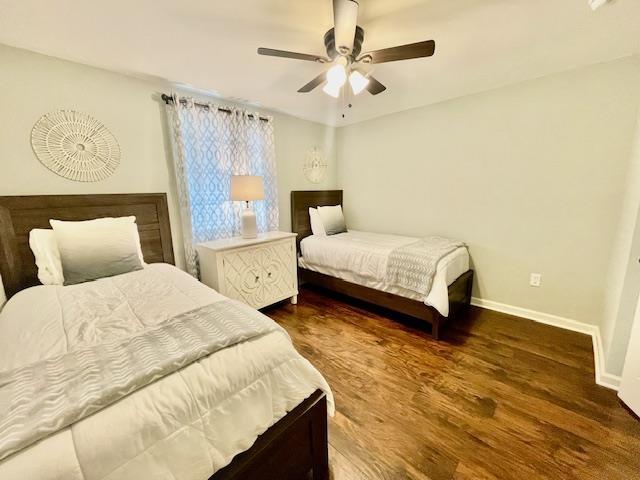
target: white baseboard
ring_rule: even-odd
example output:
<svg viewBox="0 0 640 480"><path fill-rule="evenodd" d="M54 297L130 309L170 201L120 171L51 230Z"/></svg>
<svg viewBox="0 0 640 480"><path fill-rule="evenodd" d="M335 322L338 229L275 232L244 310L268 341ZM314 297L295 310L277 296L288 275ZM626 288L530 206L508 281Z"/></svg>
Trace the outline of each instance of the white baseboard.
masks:
<svg viewBox="0 0 640 480"><path fill-rule="evenodd" d="M596 383L600 385L617 391L620 387L621 377L618 375L612 374L606 371L606 363L602 341L599 327L595 326L596 330L592 337L594 353L595 367Z"/></svg>
<svg viewBox="0 0 640 480"><path fill-rule="evenodd" d="M541 323L576 332L590 335L592 338L594 354L595 372L595 380L597 384L614 390L618 390L620 382L620 377L606 371L606 365L600 330L598 326L584 323L571 319L541 312L514 306L480 298L472 297L471 304L475 306L531 320Z"/></svg>

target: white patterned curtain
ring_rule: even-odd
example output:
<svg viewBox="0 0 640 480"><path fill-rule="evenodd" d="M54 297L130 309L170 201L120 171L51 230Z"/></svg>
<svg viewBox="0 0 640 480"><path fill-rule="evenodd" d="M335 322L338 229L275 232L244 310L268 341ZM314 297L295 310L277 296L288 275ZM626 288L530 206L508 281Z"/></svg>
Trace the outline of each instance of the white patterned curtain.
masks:
<svg viewBox="0 0 640 480"><path fill-rule="evenodd" d="M257 175L263 178L265 199L253 202L253 208L256 215L258 230L262 232L278 229L278 207L273 122L271 117L261 119L259 113L213 104L196 104L193 99L175 94L167 106L174 150L173 155L182 222L187 271L198 278L199 272L195 245L201 242L237 235L241 232L241 202L230 202L230 176L235 175Z"/></svg>

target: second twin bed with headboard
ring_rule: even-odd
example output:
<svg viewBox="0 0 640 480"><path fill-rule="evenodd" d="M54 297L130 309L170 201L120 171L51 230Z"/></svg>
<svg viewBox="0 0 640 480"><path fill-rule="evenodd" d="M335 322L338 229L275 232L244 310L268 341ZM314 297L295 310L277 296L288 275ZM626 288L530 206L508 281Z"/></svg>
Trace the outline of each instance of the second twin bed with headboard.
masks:
<svg viewBox="0 0 640 480"><path fill-rule="evenodd" d="M433 337L438 340L443 324L454 317L470 303L473 272L469 267L469 253L464 243L433 236L422 239L413 237L347 230L342 214L343 190L321 191L291 191L291 213L292 231L297 233L299 275L302 282L312 284L420 319L430 324ZM330 223L329 229L335 229L338 222L337 231L328 231L323 227ZM320 218L320 214L326 212L326 218Z"/></svg>

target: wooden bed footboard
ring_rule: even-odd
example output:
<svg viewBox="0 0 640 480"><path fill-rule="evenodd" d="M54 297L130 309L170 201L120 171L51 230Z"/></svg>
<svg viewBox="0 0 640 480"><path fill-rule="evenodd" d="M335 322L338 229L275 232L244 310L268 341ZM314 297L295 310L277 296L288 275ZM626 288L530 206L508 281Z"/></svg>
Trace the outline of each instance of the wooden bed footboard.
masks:
<svg viewBox="0 0 640 480"><path fill-rule="evenodd" d="M326 395L318 389L313 394L261 435L250 449L237 455L231 464L214 474L209 480L329 480L327 417Z"/></svg>

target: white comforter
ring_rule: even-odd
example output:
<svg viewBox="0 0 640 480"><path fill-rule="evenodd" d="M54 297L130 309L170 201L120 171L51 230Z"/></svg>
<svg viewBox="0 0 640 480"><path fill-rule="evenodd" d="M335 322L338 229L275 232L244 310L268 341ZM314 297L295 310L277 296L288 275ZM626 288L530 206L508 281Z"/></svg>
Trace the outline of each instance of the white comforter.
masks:
<svg viewBox="0 0 640 480"><path fill-rule="evenodd" d="M333 411L333 400L327 383L312 365L296 352L285 333L274 333L224 349L135 392L111 406L17 453L0 463L0 478L7 479L139 479L146 478L203 480L230 462L236 454L249 448L258 436L319 387L327 393L329 409ZM34 287L17 294L0 312L0 369L7 370L65 352L67 348L124 336L182 313L225 298L174 267L155 263L140 271L79 285L65 287L47 286Z"/></svg>
<svg viewBox="0 0 640 480"><path fill-rule="evenodd" d="M391 252L395 249L416 242L419 238L349 230L348 232L329 236L310 235L301 241L301 256L298 261L300 267L342 279L346 281L420 301L435 308L445 317L449 315L448 286L469 269L469 255L466 247L460 247L445 257L438 263L431 290L426 297L420 293L389 285L386 281L387 263Z"/></svg>

